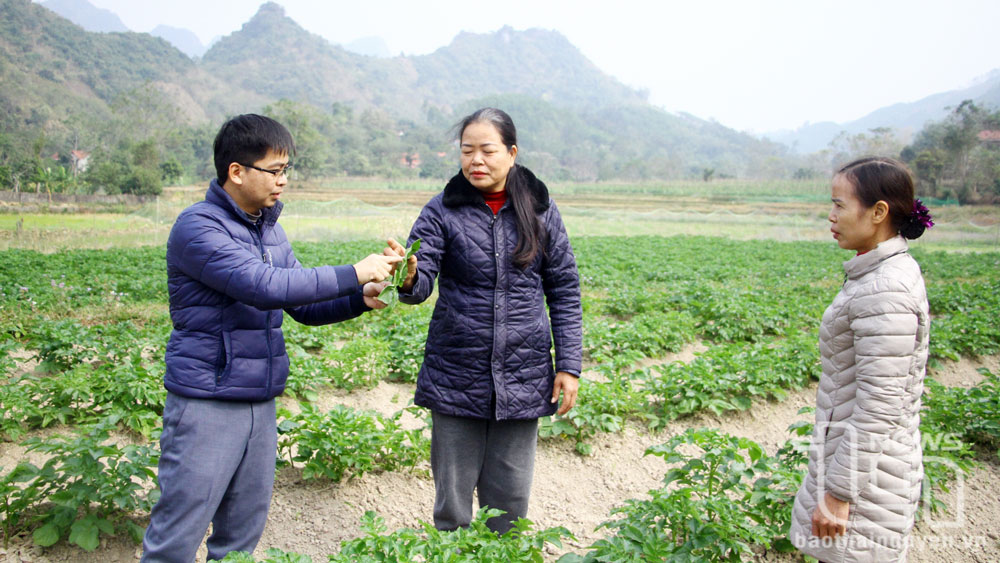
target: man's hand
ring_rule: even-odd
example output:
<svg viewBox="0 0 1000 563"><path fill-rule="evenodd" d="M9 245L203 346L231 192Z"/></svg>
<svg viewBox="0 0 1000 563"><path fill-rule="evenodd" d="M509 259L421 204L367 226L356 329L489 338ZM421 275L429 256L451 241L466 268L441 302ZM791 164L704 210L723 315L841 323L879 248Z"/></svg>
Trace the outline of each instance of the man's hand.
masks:
<svg viewBox="0 0 1000 563"><path fill-rule="evenodd" d="M364 285L363 290L364 301L366 305L372 309L381 309L387 306L385 303L377 299L377 297L388 284L388 281L384 281L380 282L369 282Z"/></svg>
<svg viewBox="0 0 1000 563"><path fill-rule="evenodd" d="M561 390L563 394L563 400L557 412L558 415L563 415L573 408L576 401L579 384L578 378L566 372L557 372L555 379L551 403L556 403L559 399L559 394Z"/></svg>
<svg viewBox="0 0 1000 563"><path fill-rule="evenodd" d="M848 522L850 506L849 502L840 500L826 492L824 497L814 511L812 518L812 535L819 538L834 537L846 533L846 527Z"/></svg>
<svg viewBox="0 0 1000 563"><path fill-rule="evenodd" d="M409 291L412 289L417 270L417 259L415 254L409 258L406 265L407 269L406 277L400 288L403 291ZM383 254L387 256L396 256L403 257L406 253L406 249L398 242L392 238L387 239L388 246L383 250ZM399 267L398 264L393 268Z"/></svg>
<svg viewBox="0 0 1000 563"><path fill-rule="evenodd" d="M354 265L359 284L365 284L369 282L381 282L391 275L393 268L393 264L400 262L403 259L399 256L389 256L382 254L371 254Z"/></svg>

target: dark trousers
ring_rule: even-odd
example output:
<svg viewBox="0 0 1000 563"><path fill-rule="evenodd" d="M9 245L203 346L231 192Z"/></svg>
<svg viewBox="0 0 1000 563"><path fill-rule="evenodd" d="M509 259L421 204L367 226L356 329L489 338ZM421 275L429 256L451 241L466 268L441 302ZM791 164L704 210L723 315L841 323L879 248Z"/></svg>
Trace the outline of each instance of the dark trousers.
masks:
<svg viewBox="0 0 1000 563"><path fill-rule="evenodd" d="M469 525L472 518L473 490L477 491L480 505L505 511L504 515L487 521L487 527L501 535L510 529L514 521L527 515L537 439L537 419L502 421L456 417L433 412L431 460L436 496L434 511L434 526L441 530L451 530Z"/></svg>
<svg viewBox="0 0 1000 563"><path fill-rule="evenodd" d="M207 541L209 559L222 559L231 551L253 551L264 529L273 488L277 441L275 404L273 400L255 403L192 399L168 393L165 408L158 477L162 495L151 512L151 519L143 541L142 563L191 563L211 523L214 531Z"/></svg>

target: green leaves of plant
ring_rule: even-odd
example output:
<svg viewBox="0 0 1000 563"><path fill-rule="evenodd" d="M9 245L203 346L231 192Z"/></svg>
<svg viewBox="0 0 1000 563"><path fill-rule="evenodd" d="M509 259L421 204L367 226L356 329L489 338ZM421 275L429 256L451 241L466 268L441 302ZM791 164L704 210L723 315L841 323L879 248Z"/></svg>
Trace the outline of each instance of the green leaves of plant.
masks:
<svg viewBox="0 0 1000 563"><path fill-rule="evenodd" d="M33 534L33 540L35 544L44 547L48 547L54 545L61 538L61 531L52 521L35 530Z"/></svg>
<svg viewBox="0 0 1000 563"><path fill-rule="evenodd" d="M326 413L321 413L312 405L300 402L300 412L296 415L285 409L279 410L279 451L288 457L289 462L302 464L303 479L323 478L338 481L344 477L355 478L369 471L411 468L429 456L430 441L422 429L404 430L400 424L403 410L388 417L369 411L358 411L339 404Z"/></svg>
<svg viewBox="0 0 1000 563"><path fill-rule="evenodd" d="M387 304L387 308L391 308L395 306L398 301L398 293L399 289L405 281L407 274L407 263L410 257L414 255L419 250L422 240L417 238L406 251L403 259L397 267L389 283L378 296L379 300Z"/></svg>
<svg viewBox="0 0 1000 563"><path fill-rule="evenodd" d="M583 561L740 561L752 554L751 548L754 544L783 549L787 542L780 541L787 532L791 514L791 502L799 485L806 458L801 455L786 457L784 448L774 457L766 455L762 447L749 439L726 435L715 429L690 429L665 443L647 449L646 455L658 455L672 466L665 475L663 488L649 491L649 499L626 501L625 505L613 511L620 518L603 523L601 527L616 530L615 535L596 542ZM695 445L702 453L690 455L683 453Z"/></svg>
<svg viewBox="0 0 1000 563"><path fill-rule="evenodd" d="M500 537L486 526L486 521L503 513L499 510L485 507L478 510L469 526L451 531L436 530L432 524L421 521L422 530L405 528L389 533L383 518L368 510L363 517L361 526L364 536L343 542L339 554L330 556L330 563L354 563L358 561L404 561L467 562L490 561L516 563L541 563L545 560L544 549L546 545L562 546L562 539L575 539L565 527L555 527L535 531L531 521L523 518L517 520L512 529Z"/></svg>
<svg viewBox="0 0 1000 563"><path fill-rule="evenodd" d="M91 514L73 523L70 530L69 542L78 545L86 551L94 551L100 544L99 537L101 533L113 535L114 531L114 527L109 520Z"/></svg>
<svg viewBox="0 0 1000 563"><path fill-rule="evenodd" d="M55 437L44 440L37 438L27 439L28 450L48 454L49 458L41 468L21 463L14 471L0 479L0 489L5 492L4 502L0 506L4 511L4 531L6 539L16 528L20 515L34 508L39 508L37 520L43 524L33 532L33 540L40 546L51 546L68 534L68 541L88 551L97 549L101 534L114 535L121 526L135 538L135 525L127 521L126 516L136 512L149 512L156 497L144 492L144 485L155 478L151 468L156 465L160 453L150 445L121 447L109 442L109 432L116 427L117 419L110 419L82 429L72 438ZM14 482L23 483L18 487L9 487Z"/></svg>

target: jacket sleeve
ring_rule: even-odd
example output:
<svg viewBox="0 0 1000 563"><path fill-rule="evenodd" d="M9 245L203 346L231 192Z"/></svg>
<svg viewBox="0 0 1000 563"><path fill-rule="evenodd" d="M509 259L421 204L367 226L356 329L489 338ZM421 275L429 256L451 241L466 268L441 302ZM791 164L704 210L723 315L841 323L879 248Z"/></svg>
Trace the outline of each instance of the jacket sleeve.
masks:
<svg viewBox="0 0 1000 563"><path fill-rule="evenodd" d="M547 235L545 253L542 259L542 284L549 310L556 360L556 370L580 376L582 367L582 319L581 296L578 270L567 232L555 203L550 201L550 205L544 216Z"/></svg>
<svg viewBox="0 0 1000 563"><path fill-rule="evenodd" d="M407 304L418 304L426 300L433 292L435 280L440 270L441 262L445 252L446 239L440 199L435 199L425 206L411 229L407 244L409 247L416 239L421 239L421 245L416 254L417 258L417 273L414 280L414 284L410 291L406 292L400 291L399 296L400 301Z"/></svg>
<svg viewBox="0 0 1000 563"><path fill-rule="evenodd" d="M221 223L209 216L197 215L175 225L168 243L168 253L177 253L176 265L184 274L229 297L262 310L270 310L298 306L348 296L357 292L359 288L353 266L323 266L310 269L273 267L265 262L262 256L238 243Z"/></svg>
<svg viewBox="0 0 1000 563"><path fill-rule="evenodd" d="M363 286L349 295L298 307L286 308L286 312L296 321L303 324L315 326L329 324L343 321L358 317L365 312L372 309L364 303ZM289 267L296 269L302 269L301 265L290 249L288 261ZM350 266L352 276L354 271Z"/></svg>
<svg viewBox="0 0 1000 563"><path fill-rule="evenodd" d="M860 289L849 305L848 315L854 341L856 379L855 404L832 460L826 472L826 489L839 499L853 503L869 483L887 439L901 425L906 399L906 385L918 341L919 309L904 284L897 280L880 278Z"/></svg>

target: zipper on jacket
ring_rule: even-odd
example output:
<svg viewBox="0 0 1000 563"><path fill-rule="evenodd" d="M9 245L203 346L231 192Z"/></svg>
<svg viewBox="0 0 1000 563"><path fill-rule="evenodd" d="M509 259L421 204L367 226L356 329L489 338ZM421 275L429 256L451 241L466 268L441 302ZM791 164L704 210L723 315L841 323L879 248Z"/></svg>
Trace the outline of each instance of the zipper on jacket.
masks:
<svg viewBox="0 0 1000 563"><path fill-rule="evenodd" d="M497 233L499 218L499 214L502 209L495 214L492 213L492 209L484 203L485 208L491 215L491 221L490 225L494 246L494 259L496 275L494 287L494 315L493 338L493 350L491 350L490 366L491 378L495 400L493 411L490 415L495 419L500 420L498 414L501 409L501 398L497 383L497 375L494 367L495 365L494 358L498 340L497 319L499 312L499 303L497 299L497 291L500 286L500 272L501 268L500 259L500 246ZM505 399L502 404L506 405Z"/></svg>
<svg viewBox="0 0 1000 563"><path fill-rule="evenodd" d="M272 310L266 311L265 330L267 350L267 368L266 395L265 399L270 398L272 385L272 366L271 335L270 327ZM263 244L262 237L262 225L258 221L251 230L255 237L262 260L266 264L270 264L268 258L268 254Z"/></svg>

